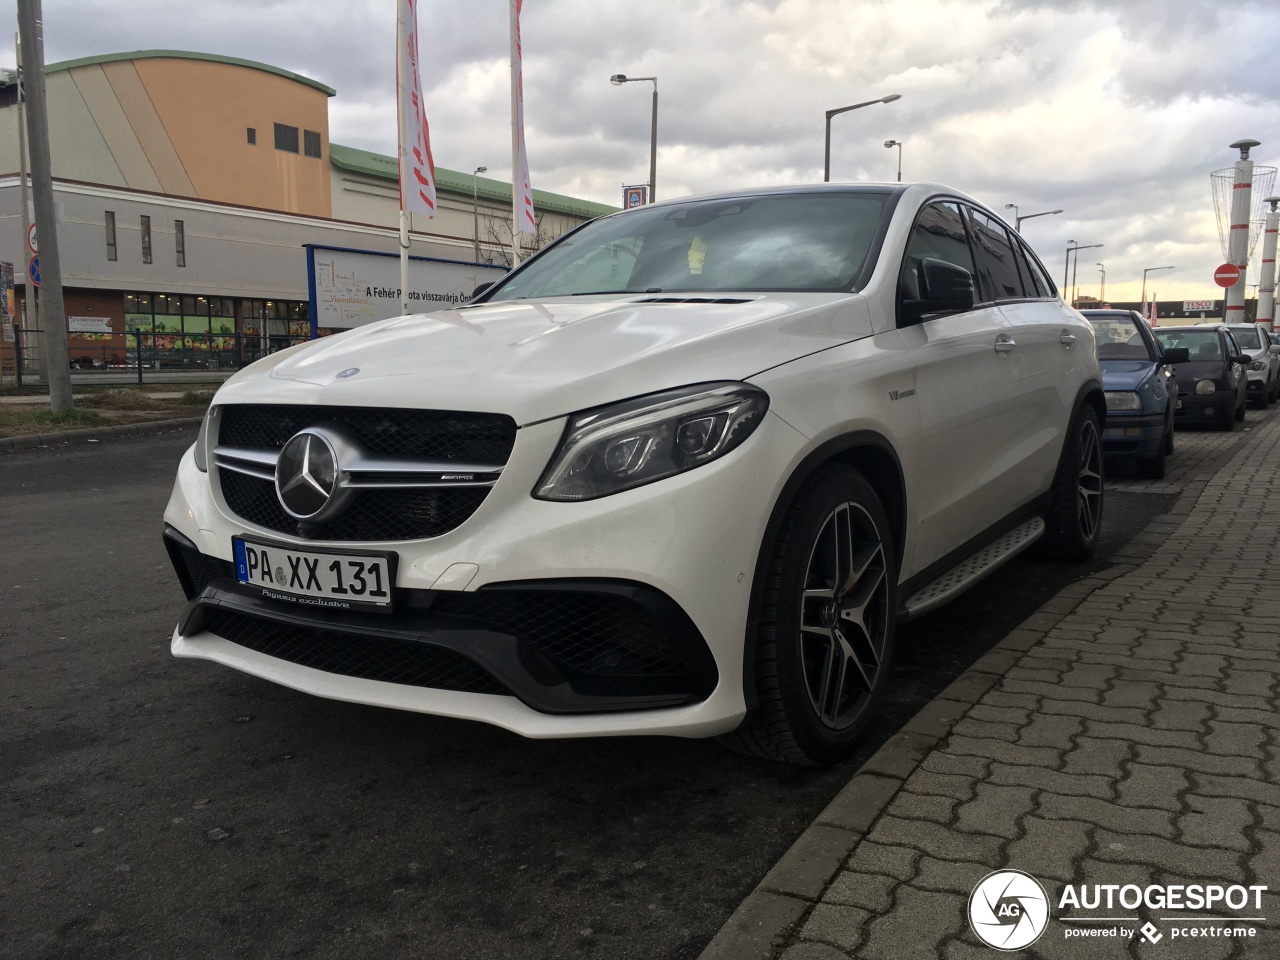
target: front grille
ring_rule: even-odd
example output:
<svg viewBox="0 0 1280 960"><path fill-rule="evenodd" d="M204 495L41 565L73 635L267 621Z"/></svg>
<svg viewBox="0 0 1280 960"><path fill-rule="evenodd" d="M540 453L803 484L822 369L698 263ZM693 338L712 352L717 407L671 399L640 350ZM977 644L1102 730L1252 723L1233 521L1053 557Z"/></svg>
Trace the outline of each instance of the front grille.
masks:
<svg viewBox="0 0 1280 960"><path fill-rule="evenodd" d="M278 659L338 675L405 685L471 693L510 695L510 691L466 656L438 646L415 641L363 636L322 629L306 628L263 619L224 609L208 609L206 629L230 642Z"/></svg>
<svg viewBox="0 0 1280 960"><path fill-rule="evenodd" d="M451 531L472 515L486 497L489 487L368 490L360 491L341 514L324 525L319 532L324 539L338 541L397 541L435 537ZM285 512L279 502L273 482L227 470L219 470L223 498L231 511L251 524L289 535L302 535L299 523ZM314 537L317 532L309 528L305 531Z"/></svg>
<svg viewBox="0 0 1280 960"><path fill-rule="evenodd" d="M466 412L373 408L243 404L229 404L221 408L218 443L225 446L278 451L290 437L305 427L326 425L343 426L368 454L386 458L452 461L471 464L505 464L515 443L516 425L512 418L502 415Z"/></svg>
<svg viewBox="0 0 1280 960"><path fill-rule="evenodd" d="M439 593L431 612L513 635L533 648L567 673L609 678L685 678L691 673L680 650L670 642L671 629L662 625L640 605L615 595L553 591L492 590L464 593Z"/></svg>
<svg viewBox="0 0 1280 960"><path fill-rule="evenodd" d="M217 441L220 446L261 450L278 450L298 431L309 426L340 425L370 455L395 459L505 465L513 447L517 425L509 416L477 413L393 409L229 404L222 408ZM487 496L488 487L454 487L360 490L341 514L321 526L300 524L280 507L273 481L219 468L221 492L228 509L252 525L281 533L344 541L398 541L437 537L454 529L471 516Z"/></svg>

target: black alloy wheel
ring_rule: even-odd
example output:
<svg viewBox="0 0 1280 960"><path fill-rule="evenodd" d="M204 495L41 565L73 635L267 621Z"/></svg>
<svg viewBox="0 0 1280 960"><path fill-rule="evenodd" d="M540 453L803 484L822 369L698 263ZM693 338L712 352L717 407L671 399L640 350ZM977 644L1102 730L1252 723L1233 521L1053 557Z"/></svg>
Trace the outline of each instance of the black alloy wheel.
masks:
<svg viewBox="0 0 1280 960"><path fill-rule="evenodd" d="M1045 518L1047 527L1041 552L1055 559L1076 562L1088 559L1096 548L1103 511L1105 484L1098 415L1091 405L1084 404L1077 412L1070 428L1051 490L1051 502Z"/></svg>
<svg viewBox="0 0 1280 960"><path fill-rule="evenodd" d="M729 746L765 758L800 764L832 763L850 755L887 685L892 657L897 596L897 555L884 509L874 489L857 470L839 463L823 468L803 486L782 523L763 589L756 661L759 706L726 741Z"/></svg>
<svg viewBox="0 0 1280 960"><path fill-rule="evenodd" d="M886 621L888 617L886 579L888 566L880 534L866 507L854 500L839 504L827 517L810 554L798 624L801 665L810 706L824 726L839 732L857 723L864 714L865 703L876 689L880 671L885 664Z"/></svg>

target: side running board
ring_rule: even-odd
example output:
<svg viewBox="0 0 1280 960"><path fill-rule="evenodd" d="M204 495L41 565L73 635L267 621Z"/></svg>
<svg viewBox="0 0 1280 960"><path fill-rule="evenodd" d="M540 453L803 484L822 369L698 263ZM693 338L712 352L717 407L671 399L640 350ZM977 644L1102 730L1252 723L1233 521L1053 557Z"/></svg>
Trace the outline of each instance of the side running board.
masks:
<svg viewBox="0 0 1280 960"><path fill-rule="evenodd" d="M1033 517L986 546L919 590L906 600L904 608L906 618L917 617L947 602L979 581L1037 541L1045 532L1045 523L1041 517Z"/></svg>

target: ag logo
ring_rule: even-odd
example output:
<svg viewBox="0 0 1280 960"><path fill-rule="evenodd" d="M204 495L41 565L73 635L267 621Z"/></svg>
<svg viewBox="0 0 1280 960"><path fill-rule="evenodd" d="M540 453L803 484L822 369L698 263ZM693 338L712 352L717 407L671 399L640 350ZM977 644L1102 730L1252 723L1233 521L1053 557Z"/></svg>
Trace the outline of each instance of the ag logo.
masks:
<svg viewBox="0 0 1280 960"><path fill-rule="evenodd" d="M1018 870L1000 870L988 875L976 885L969 899L968 914L972 930L987 945L1003 951L1017 951L1031 945L1043 934L1048 922L1048 900L1045 890L1035 878Z"/></svg>

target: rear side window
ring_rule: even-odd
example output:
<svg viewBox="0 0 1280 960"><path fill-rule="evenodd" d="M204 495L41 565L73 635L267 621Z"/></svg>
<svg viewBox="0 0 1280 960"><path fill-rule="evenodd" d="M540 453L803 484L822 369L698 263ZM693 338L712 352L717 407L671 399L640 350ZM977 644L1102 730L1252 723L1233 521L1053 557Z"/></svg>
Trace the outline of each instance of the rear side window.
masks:
<svg viewBox="0 0 1280 960"><path fill-rule="evenodd" d="M963 268L973 275L974 263L963 220L957 204L949 202L939 202L927 205L919 215L907 246L900 283L900 295L902 300L919 300L921 295L920 264L924 259L937 259Z"/></svg>
<svg viewBox="0 0 1280 960"><path fill-rule="evenodd" d="M973 233L978 282L981 298L986 301L999 301L1038 296L1034 290L1028 294L1024 289L1018 265L1010 239L1001 223L972 208L966 208Z"/></svg>
<svg viewBox="0 0 1280 960"><path fill-rule="evenodd" d="M1024 273L1024 285L1027 289L1027 295L1031 296L1031 285L1034 284L1036 295L1042 298L1053 298L1057 296L1057 291L1051 279L1033 252L1014 235L1010 236L1018 243L1021 251L1024 255L1019 260L1019 264L1025 264L1029 271L1030 283Z"/></svg>

